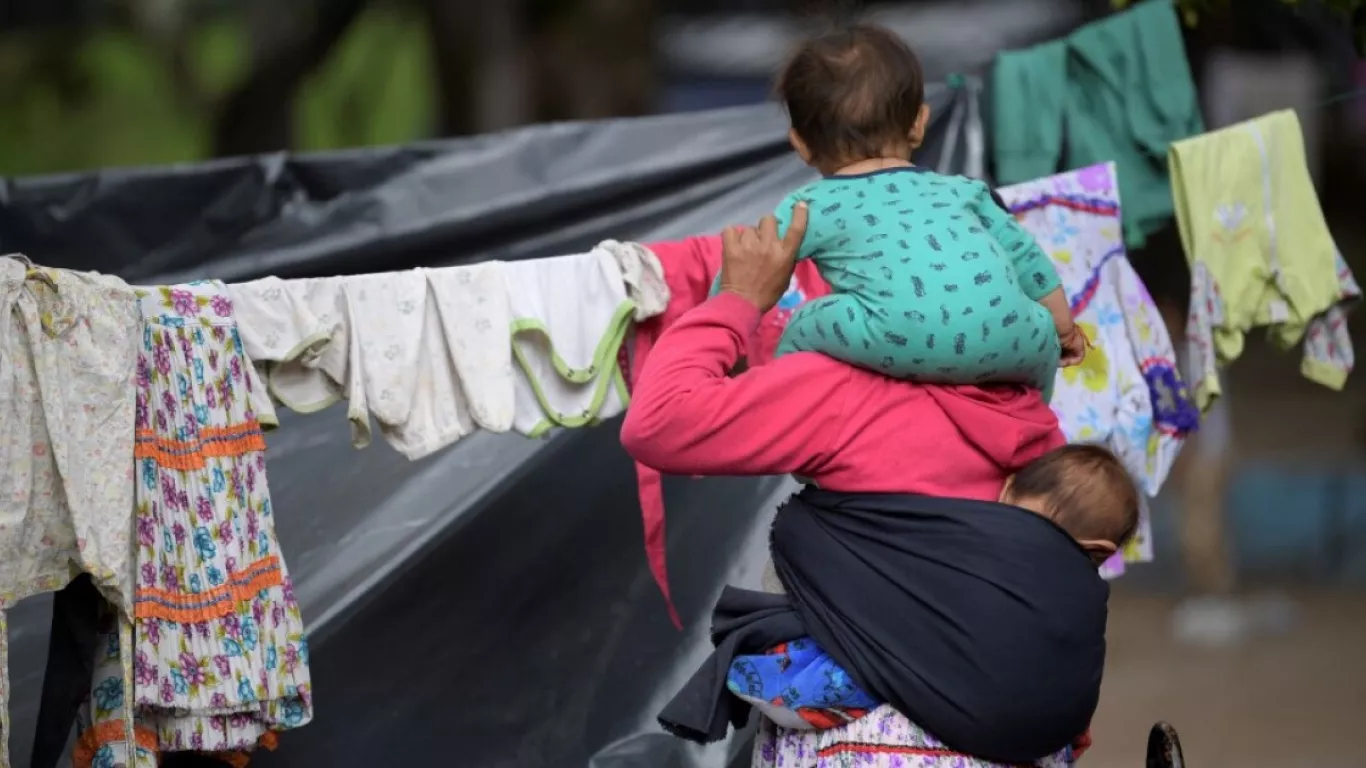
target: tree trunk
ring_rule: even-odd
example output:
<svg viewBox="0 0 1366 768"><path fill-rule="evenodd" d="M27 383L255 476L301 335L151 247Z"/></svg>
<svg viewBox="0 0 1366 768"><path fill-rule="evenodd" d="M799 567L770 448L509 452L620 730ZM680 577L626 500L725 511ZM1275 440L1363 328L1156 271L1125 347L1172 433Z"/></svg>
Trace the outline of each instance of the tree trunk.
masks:
<svg viewBox="0 0 1366 768"><path fill-rule="evenodd" d="M655 88L655 38L659 7L658 0L578 0L572 12L561 13L537 32L535 48L537 58L536 77L536 119L543 121L602 118L645 114L652 111Z"/></svg>
<svg viewBox="0 0 1366 768"><path fill-rule="evenodd" d="M479 4L478 64L475 76L475 129L479 132L493 132L524 124L531 120L529 92L531 74L525 45L528 38L522 4L513 0Z"/></svg>
<svg viewBox="0 0 1366 768"><path fill-rule="evenodd" d="M425 4L428 20L429 42L435 75L437 94L437 119L436 134L444 136L466 135L475 132L475 98L474 75L477 64L475 20L481 12L480 3L463 0L426 0ZM500 3L510 3L516 0L495 0Z"/></svg>
<svg viewBox="0 0 1366 768"><path fill-rule="evenodd" d="M292 3L272 3L269 16L263 17L268 42L260 44L248 76L223 102L218 113L214 134L214 155L221 156L251 154L288 149L293 141L293 111L295 98L302 83L326 58L366 7L366 0L313 0L309 24L290 24L288 8ZM255 40L263 39L253 34Z"/></svg>

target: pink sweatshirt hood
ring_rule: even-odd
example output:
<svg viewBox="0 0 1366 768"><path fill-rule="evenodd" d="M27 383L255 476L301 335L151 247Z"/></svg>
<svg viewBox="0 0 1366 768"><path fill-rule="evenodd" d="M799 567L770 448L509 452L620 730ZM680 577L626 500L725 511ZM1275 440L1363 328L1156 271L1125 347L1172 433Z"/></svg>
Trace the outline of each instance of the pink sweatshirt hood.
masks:
<svg viewBox="0 0 1366 768"><path fill-rule="evenodd" d="M1065 444L1057 417L1044 401L1040 391L1024 387L930 386L926 389L968 442L999 465L1005 472L1013 472L1039 456Z"/></svg>

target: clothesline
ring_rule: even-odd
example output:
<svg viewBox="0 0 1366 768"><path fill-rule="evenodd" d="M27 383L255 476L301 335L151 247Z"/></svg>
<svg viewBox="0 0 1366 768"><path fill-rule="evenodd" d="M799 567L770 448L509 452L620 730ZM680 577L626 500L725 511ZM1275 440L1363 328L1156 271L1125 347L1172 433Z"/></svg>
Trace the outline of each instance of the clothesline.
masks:
<svg viewBox="0 0 1366 768"><path fill-rule="evenodd" d="M1305 107L1298 108L1298 111L1316 111L1341 102L1366 97L1366 88L1360 88L1339 93Z"/></svg>

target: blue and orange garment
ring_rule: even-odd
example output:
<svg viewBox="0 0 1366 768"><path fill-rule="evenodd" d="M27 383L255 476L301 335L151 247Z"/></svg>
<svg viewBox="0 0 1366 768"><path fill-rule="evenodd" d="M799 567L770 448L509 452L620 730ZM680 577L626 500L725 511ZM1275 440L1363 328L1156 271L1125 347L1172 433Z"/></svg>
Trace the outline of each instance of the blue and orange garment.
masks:
<svg viewBox="0 0 1366 768"><path fill-rule="evenodd" d="M859 688L845 670L809 637L780 644L764 654L737 657L731 664L727 678L727 688L734 695L748 702L777 725L790 728L821 730L838 727L860 718L882 703Z"/></svg>

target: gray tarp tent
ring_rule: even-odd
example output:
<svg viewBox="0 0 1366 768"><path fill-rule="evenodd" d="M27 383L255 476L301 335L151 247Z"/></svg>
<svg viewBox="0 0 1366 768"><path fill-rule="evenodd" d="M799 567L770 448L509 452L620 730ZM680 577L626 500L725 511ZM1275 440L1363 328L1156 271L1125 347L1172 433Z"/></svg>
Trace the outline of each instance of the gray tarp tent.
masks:
<svg viewBox="0 0 1366 768"><path fill-rule="evenodd" d="M487 767L716 765L744 752L743 739L702 752L660 734L653 714L705 653L709 608L724 583L758 578L769 518L788 481L774 478L667 481L671 575L686 631L673 630L645 563L633 467L618 445L618 422L533 442L514 435L478 434L427 460L410 463L384 445L354 451L340 410L305 416L283 413L281 427L269 437L269 473L281 540L310 629L318 718L253 764L264 766L351 766L429 764ZM644 119L539 126L494 136L313 156L279 155L174 167L12 180L0 184L0 250L24 252L43 265L106 271L143 285L207 277L238 281L269 274L297 277L548 256L586 249L603 239L668 240L757 219L812 173L789 155L782 112L765 105ZM11 615L15 765L26 766L43 670L50 597L22 603ZM963 168L969 151L983 146L970 129L976 83L967 88L931 87L936 116L921 163Z"/></svg>

